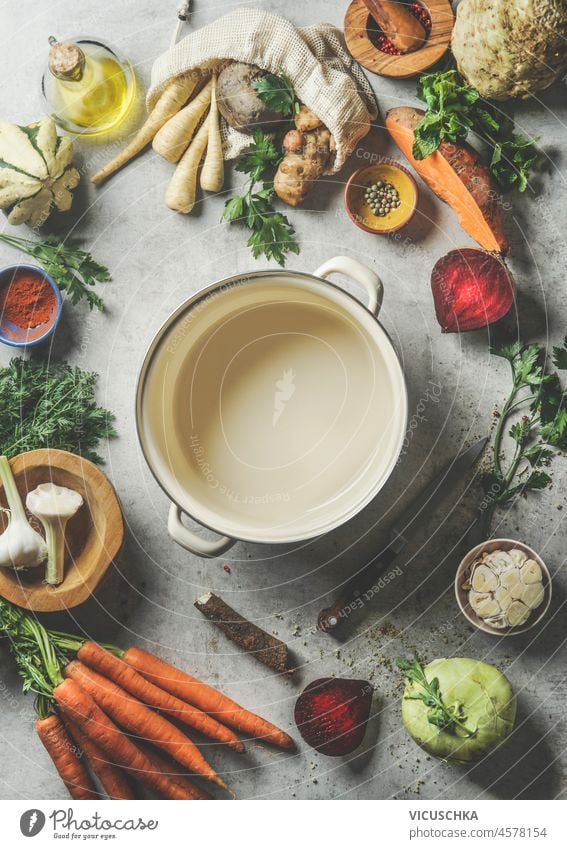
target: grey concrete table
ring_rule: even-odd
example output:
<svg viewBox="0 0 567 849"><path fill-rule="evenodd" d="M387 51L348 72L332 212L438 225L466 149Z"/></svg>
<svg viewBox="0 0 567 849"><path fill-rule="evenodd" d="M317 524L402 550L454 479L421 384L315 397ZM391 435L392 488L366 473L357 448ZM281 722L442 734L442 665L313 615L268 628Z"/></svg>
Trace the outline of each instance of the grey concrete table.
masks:
<svg viewBox="0 0 567 849"><path fill-rule="evenodd" d="M105 294L107 313L99 316L68 305L52 354L100 373L99 399L116 413L119 438L108 445L106 469L121 495L129 536L121 566L94 599L57 623L125 644L139 643L154 649L292 731L295 696L310 680L328 675L370 679L375 687L374 714L365 744L355 757L327 759L301 744L299 754L289 756L252 745L246 757L205 749L241 798L554 798L565 794L566 696L564 642L565 462L554 463L552 491L530 497L496 519L498 534L521 537L541 552L554 573L555 602L544 631L501 641L472 630L456 608L452 587L458 552L444 559L472 516L479 490L443 504L412 545L402 576L376 597L365 618L351 622L340 642L314 630L317 612L338 585L379 548L385 526L412 494L465 445L490 431L495 407L510 384L506 364L488 354L495 334L442 335L435 319L429 284L431 265L450 248L470 243L451 212L422 186L418 214L399 240L372 236L353 227L343 209L342 190L345 179L372 152L399 155L380 128L381 120L341 174L321 184L301 210L291 212L302 250L291 266L310 272L331 256L344 253L366 262L382 276L385 286L383 320L402 358L410 394L410 427L402 461L380 496L347 526L324 538L290 548L238 544L226 557L207 562L193 557L172 543L166 531L167 500L146 469L135 435L134 394L137 373L150 338L174 307L203 285L233 273L266 266L251 259L243 231L220 224L221 199L207 200L189 218L167 211L163 199L171 167L147 153L98 191L84 180L75 209L75 233L114 274ZM450 654L475 656L497 664L511 678L519 697L519 724L511 742L497 756L472 769L433 761L417 748L401 726L398 676L391 666L396 655L416 649L427 659ZM0 9L2 118L25 124L42 113L39 80L49 35L92 34L111 41L132 58L143 90L154 58L169 45L177 0L51 1L11 0ZM520 128L538 137L549 158L535 194L512 197L506 218L513 249L509 261L521 290L516 317L523 338L558 343L566 332L565 275L567 252L565 205L565 89L562 83L533 103L513 106ZM5 647L1 653L0 797L6 798L61 798L62 786L32 729L32 699L24 696ZM229 603L290 644L300 665L293 681L276 677L227 642L193 607L193 600L206 589L216 590ZM328 19L340 26L347 3L336 0L273 0L259 4L304 25ZM372 76L382 114L394 105L414 102L415 81L395 82ZM215 4L195 3L194 28L241 4L219 0ZM101 144L78 143L79 156L90 175L108 154ZM0 245L1 265L18 256ZM7 363L11 352L3 347L0 362Z"/></svg>

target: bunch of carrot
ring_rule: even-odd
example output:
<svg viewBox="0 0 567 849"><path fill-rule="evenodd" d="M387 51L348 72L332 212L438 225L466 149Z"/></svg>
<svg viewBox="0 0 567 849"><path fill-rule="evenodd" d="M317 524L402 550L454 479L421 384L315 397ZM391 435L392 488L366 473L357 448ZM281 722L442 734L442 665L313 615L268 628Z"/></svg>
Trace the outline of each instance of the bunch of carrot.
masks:
<svg viewBox="0 0 567 849"><path fill-rule="evenodd" d="M244 752L244 744L235 731L289 750L295 748L292 738L274 725L242 707L218 691L143 649L133 647L125 651L45 629L42 625L5 601L0 601L0 631L10 639L12 651L24 680L24 689L37 692L37 732L72 797L76 799L94 799L100 796L86 766L87 762L110 799L135 799L132 778L159 796L168 799L207 799L212 797L192 779L195 775L227 790L225 783L203 756L195 744L171 719L237 751Z"/></svg>

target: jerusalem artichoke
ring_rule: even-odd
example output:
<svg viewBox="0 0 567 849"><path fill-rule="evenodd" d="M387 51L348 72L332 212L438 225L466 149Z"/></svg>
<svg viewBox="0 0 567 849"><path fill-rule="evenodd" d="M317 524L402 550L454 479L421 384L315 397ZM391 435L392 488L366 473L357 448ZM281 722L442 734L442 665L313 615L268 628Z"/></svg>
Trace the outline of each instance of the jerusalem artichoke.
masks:
<svg viewBox="0 0 567 849"><path fill-rule="evenodd" d="M281 200L291 206L297 206L303 201L317 179L322 176L329 161L333 148L333 140L330 132L314 114L303 105L295 119L296 129L288 131L282 143L286 154L280 164L274 180L274 190Z"/></svg>

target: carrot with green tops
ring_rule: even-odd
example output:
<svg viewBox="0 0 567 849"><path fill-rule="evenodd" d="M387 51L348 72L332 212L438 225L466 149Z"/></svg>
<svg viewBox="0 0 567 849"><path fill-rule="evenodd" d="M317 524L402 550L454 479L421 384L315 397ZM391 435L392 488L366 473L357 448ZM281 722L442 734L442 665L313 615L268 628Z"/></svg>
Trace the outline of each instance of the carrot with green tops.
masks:
<svg viewBox="0 0 567 849"><path fill-rule="evenodd" d="M212 715L220 721L254 738L258 738L285 749L292 750L296 747L293 739L278 727L242 707L218 691L179 669L171 665L149 652L137 647L131 647L123 654L123 660L155 684L166 691Z"/></svg>
<svg viewBox="0 0 567 849"><path fill-rule="evenodd" d="M104 753L88 735L77 724L74 720L66 719L66 726L73 739L82 751L93 772L99 780L107 796L114 800L131 800L136 798L130 782L121 768L110 762Z"/></svg>
<svg viewBox="0 0 567 849"><path fill-rule="evenodd" d="M181 731L168 720L152 711L144 704L110 680L91 669L79 661L71 661L64 670L65 677L73 679L89 694L110 717L129 732L138 736L141 740L155 745L169 753L176 760L192 772L201 775L222 788L227 790L225 783L204 758L194 743Z"/></svg>
<svg viewBox="0 0 567 849"><path fill-rule="evenodd" d="M59 774L73 799L82 800L100 799L100 795L97 791L91 778L83 762L79 759L73 742L60 718L56 714L52 713L46 717L36 719L36 730L40 739L50 756Z"/></svg>
<svg viewBox="0 0 567 849"><path fill-rule="evenodd" d="M183 723L218 742L224 743L237 752L244 752L244 745L234 732L216 720L197 708L184 702L150 682L129 665L95 642L86 641L77 652L77 658L91 668L110 679L129 693L137 698L147 706Z"/></svg>
<svg viewBox="0 0 567 849"><path fill-rule="evenodd" d="M167 799L184 800L193 798L180 785L173 782L160 771L156 770L149 758L121 731L103 711L92 697L72 679L66 679L52 691L57 704L66 718L71 718L113 761L146 786Z"/></svg>

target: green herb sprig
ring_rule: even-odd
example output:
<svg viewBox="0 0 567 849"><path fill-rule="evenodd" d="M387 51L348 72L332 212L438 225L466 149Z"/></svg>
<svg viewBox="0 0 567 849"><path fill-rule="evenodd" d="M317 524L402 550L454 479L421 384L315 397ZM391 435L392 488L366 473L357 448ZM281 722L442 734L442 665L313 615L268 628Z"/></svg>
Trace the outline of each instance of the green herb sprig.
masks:
<svg viewBox="0 0 567 849"><path fill-rule="evenodd" d="M423 668L418 659L409 660L403 657L398 657L395 662L399 670L411 681L420 688L404 698L412 700L420 700L428 707L427 718L430 723L445 732L455 734L457 727L469 737L473 737L475 733L466 726L462 705L448 705L444 702L440 687L438 677L428 681Z"/></svg>
<svg viewBox="0 0 567 849"><path fill-rule="evenodd" d="M7 640L23 683L23 693L32 692L36 695L35 709L41 718L48 716L52 711L54 701L53 689L63 681L62 669L74 658L86 639L74 635L45 628L33 615L27 613L4 599L0 598L0 637ZM99 643L107 650L119 657L125 653L113 644Z"/></svg>
<svg viewBox="0 0 567 849"><path fill-rule="evenodd" d="M44 363L16 358L6 367L0 369L0 455L11 457L19 453L41 448L57 448L79 454L96 463L103 463L102 459L96 451L99 441L116 435L113 425L114 415L96 403L95 394L97 375L63 363Z"/></svg>
<svg viewBox="0 0 567 849"><path fill-rule="evenodd" d="M285 74L276 75L268 73L253 81L252 85L264 103L272 110L279 113L284 117L290 117L299 112L300 105L291 82Z"/></svg>
<svg viewBox="0 0 567 849"><path fill-rule="evenodd" d="M67 294L73 305L85 298L91 310L95 308L102 311L104 307L103 299L92 289L97 284L106 282L111 279L109 270L95 261L90 253L72 246L55 235L50 235L39 241L24 238L2 232L0 241L18 249L36 259L57 284L60 290Z"/></svg>
<svg viewBox="0 0 567 849"><path fill-rule="evenodd" d="M0 597L0 636L8 640L20 675L23 680L23 691L36 693L36 710L41 719L52 713L53 689L63 681L60 662L55 648L46 629L36 620Z"/></svg>
<svg viewBox="0 0 567 849"><path fill-rule="evenodd" d="M475 133L488 146L490 153L489 171L504 191L516 186L521 193L528 187L530 174L539 153L531 140L515 132L514 121L481 97L478 91L466 83L456 70L422 75L418 85L418 97L427 104L427 112L414 131L413 157L420 161L436 151L443 140L454 142L466 139L469 133Z"/></svg>
<svg viewBox="0 0 567 849"><path fill-rule="evenodd" d="M528 344L518 341L492 350L493 355L506 359L510 364L512 375L512 388L500 411L494 437L491 467L484 474L482 479L487 502L482 518L484 532L487 537L494 512L498 505L510 502L520 495L547 488L552 482L544 468L549 466L556 452L567 449L567 392L562 386L559 374L548 367L544 349L535 343ZM567 336L563 344L553 348L551 359L557 370L567 370ZM513 442L514 449L507 460L503 442L506 432Z"/></svg>
<svg viewBox="0 0 567 849"><path fill-rule="evenodd" d="M243 194L231 198L226 202L222 218L230 223L241 222L252 232L247 242L255 259L263 254L268 260L272 259L284 267L288 253L299 254L299 246L295 238L295 230L287 218L281 213L276 211L271 202L274 194L273 177L282 155L272 140L260 130L255 132L253 144L244 152L235 169L250 176ZM257 189L258 183L262 183L262 187Z"/></svg>

